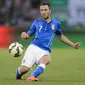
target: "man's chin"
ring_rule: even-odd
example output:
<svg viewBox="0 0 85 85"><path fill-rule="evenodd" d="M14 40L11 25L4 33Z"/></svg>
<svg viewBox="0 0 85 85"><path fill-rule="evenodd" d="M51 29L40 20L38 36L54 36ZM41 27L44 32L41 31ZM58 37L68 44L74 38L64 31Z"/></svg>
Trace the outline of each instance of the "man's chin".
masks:
<svg viewBox="0 0 85 85"><path fill-rule="evenodd" d="M43 17L43 19L47 20L49 17Z"/></svg>

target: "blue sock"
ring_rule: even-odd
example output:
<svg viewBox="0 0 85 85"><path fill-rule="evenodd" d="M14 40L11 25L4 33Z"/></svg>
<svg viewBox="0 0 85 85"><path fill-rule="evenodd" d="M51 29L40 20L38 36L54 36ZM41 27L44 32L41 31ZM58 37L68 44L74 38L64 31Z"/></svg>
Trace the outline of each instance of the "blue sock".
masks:
<svg viewBox="0 0 85 85"><path fill-rule="evenodd" d="M40 64L33 72L31 75L34 75L34 77L38 77L41 73L43 73L44 70L46 66L44 65L46 64Z"/></svg>
<svg viewBox="0 0 85 85"><path fill-rule="evenodd" d="M19 73L18 68L16 71L16 79L21 79L22 74Z"/></svg>

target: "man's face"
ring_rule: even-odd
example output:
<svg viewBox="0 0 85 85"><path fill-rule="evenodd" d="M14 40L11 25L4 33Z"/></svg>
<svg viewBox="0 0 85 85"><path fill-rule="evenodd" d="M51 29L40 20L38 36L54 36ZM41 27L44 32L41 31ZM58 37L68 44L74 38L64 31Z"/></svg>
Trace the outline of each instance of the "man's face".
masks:
<svg viewBox="0 0 85 85"><path fill-rule="evenodd" d="M40 13L42 18L45 19L46 19L50 16L51 10L50 10L48 5L41 5L40 8Z"/></svg>

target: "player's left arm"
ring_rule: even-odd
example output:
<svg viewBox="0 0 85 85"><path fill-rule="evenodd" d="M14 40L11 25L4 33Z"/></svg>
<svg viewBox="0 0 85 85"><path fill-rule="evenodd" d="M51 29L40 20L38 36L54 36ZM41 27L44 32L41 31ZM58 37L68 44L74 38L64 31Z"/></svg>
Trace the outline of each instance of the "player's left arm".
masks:
<svg viewBox="0 0 85 85"><path fill-rule="evenodd" d="M63 42L76 49L78 49L80 46L80 42L75 43L71 41L65 36L63 34L60 36L58 36L58 39Z"/></svg>
<svg viewBox="0 0 85 85"><path fill-rule="evenodd" d="M58 39L61 41L74 48L77 49L80 47L80 42L75 43L70 40L65 36L63 34L61 28L60 23L57 23L57 29L55 33L56 33L57 36L58 34Z"/></svg>

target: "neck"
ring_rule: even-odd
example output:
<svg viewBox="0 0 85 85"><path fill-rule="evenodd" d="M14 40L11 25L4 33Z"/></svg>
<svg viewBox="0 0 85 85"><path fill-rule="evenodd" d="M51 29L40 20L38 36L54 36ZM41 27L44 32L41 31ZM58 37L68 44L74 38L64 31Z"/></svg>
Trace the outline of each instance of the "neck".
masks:
<svg viewBox="0 0 85 85"><path fill-rule="evenodd" d="M51 20L50 15L46 20L48 24Z"/></svg>

